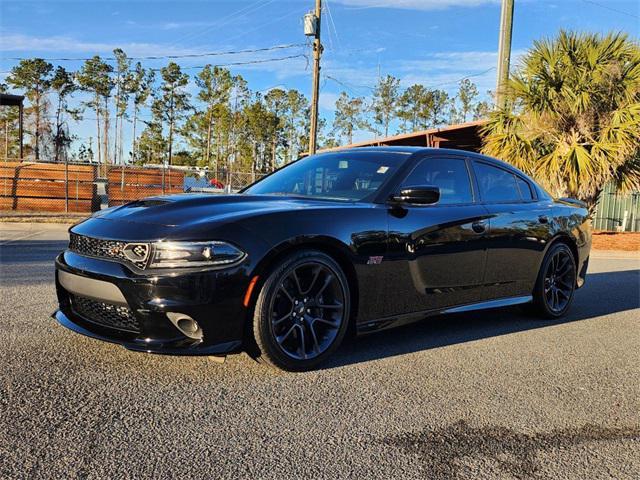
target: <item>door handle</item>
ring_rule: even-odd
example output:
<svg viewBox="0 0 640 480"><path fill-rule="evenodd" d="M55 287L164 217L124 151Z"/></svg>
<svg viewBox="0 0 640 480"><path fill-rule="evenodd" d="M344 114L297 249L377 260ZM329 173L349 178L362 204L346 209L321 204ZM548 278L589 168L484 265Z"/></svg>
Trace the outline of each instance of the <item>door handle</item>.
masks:
<svg viewBox="0 0 640 480"><path fill-rule="evenodd" d="M538 219L540 223L545 224L549 223L547 222L549 221L547 216L545 215L540 215Z"/></svg>
<svg viewBox="0 0 640 480"><path fill-rule="evenodd" d="M472 223L472 230L476 233L480 234L485 232L487 223L486 220L478 220Z"/></svg>

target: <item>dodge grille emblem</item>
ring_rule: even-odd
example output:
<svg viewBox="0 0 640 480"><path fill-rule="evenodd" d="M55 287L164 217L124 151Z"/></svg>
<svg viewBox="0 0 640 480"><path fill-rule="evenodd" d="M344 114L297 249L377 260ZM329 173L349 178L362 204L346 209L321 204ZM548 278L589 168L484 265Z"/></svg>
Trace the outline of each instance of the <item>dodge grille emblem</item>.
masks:
<svg viewBox="0 0 640 480"><path fill-rule="evenodd" d="M123 252L124 256L129 260L133 262L142 262L146 261L149 253L149 245L142 243L130 243L125 245Z"/></svg>

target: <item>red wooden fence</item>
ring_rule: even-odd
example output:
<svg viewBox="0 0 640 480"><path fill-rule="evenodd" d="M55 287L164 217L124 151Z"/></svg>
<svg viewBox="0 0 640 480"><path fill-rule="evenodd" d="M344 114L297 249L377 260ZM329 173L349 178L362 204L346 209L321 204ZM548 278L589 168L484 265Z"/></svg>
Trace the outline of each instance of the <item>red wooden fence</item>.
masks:
<svg viewBox="0 0 640 480"><path fill-rule="evenodd" d="M100 209L101 200L97 187L98 183L106 181L97 179L98 170L95 165L60 164L46 163L0 161L0 210L54 212L90 213ZM182 170L133 167L122 167L109 166L106 183L107 202L109 206L120 205L130 201L152 196L183 192L185 174Z"/></svg>
<svg viewBox="0 0 640 480"><path fill-rule="evenodd" d="M95 166L87 165L69 165L66 173L64 164L27 163L13 162L0 162L0 210L40 211L49 212L68 212L89 213L99 208L96 198L96 187L94 183L96 173Z"/></svg>
<svg viewBox="0 0 640 480"><path fill-rule="evenodd" d="M179 193L183 193L184 177L184 171L167 169L163 170L128 167L124 169L124 175L122 168L117 167L113 167L109 170L108 177L108 202L109 206L120 205L130 201L152 196Z"/></svg>

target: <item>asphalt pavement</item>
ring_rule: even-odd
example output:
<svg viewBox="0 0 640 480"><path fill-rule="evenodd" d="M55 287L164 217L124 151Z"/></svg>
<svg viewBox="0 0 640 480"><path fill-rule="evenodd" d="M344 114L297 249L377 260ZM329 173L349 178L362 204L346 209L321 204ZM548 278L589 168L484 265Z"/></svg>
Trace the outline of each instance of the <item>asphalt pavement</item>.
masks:
<svg viewBox="0 0 640 480"><path fill-rule="evenodd" d="M299 374L278 373L256 363L244 355L231 356L221 365L205 357L173 357L136 353L72 333L49 318L56 305L53 278L53 258L66 244L66 230L58 225L0 224L0 478L300 478L543 479L640 479L640 258L621 253L593 254L586 286L577 292L570 316L560 321L538 321L515 308L433 318L424 322L350 341L323 370Z"/></svg>

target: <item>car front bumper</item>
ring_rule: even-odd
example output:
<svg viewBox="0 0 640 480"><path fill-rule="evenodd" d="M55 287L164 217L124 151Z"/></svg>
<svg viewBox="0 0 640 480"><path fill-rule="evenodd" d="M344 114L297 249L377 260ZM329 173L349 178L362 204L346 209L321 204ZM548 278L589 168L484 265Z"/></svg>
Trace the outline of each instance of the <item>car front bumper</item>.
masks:
<svg viewBox="0 0 640 480"><path fill-rule="evenodd" d="M243 298L249 283L247 266L243 264L222 270L210 270L142 276L134 273L121 263L79 255L66 250L56 258L56 286L59 308L53 315L61 325L87 336L119 344L130 350L179 355L213 355L231 353L241 350L247 310L243 305ZM176 316L186 316L198 322L199 334L190 336L178 327L174 321Z"/></svg>

